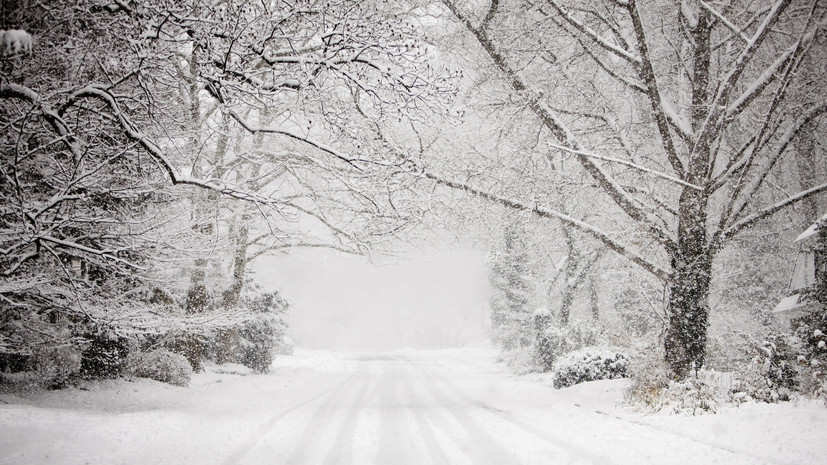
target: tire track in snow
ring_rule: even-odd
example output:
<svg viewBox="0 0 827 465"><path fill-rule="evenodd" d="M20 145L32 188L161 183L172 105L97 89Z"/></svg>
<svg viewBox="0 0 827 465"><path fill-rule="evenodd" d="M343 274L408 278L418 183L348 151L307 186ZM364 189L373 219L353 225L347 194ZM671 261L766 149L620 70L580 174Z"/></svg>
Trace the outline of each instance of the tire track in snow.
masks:
<svg viewBox="0 0 827 465"><path fill-rule="evenodd" d="M369 393L370 379L365 379L362 386L350 406L339 428L338 432L325 457L322 465L344 465L353 463L352 457L353 447L355 438L356 422L360 413L365 409L368 400L374 393Z"/></svg>
<svg viewBox="0 0 827 465"><path fill-rule="evenodd" d="M408 409L413 418L417 428L417 432L420 436L433 465L452 465L448 457L437 439L432 423L426 419L426 411L432 414L436 413L422 398L416 390L414 381L410 375L410 373L406 371L403 378L403 386L405 386L410 402ZM442 422L439 423L443 423L443 431L448 431L448 427Z"/></svg>
<svg viewBox="0 0 827 465"><path fill-rule="evenodd" d="M433 398L440 407L449 413L466 434L460 449L466 453L474 465L481 464L501 465L518 463L518 461L494 436L471 417L466 408L475 406L467 402L462 405L450 399L443 390L439 389L435 382L435 377L431 376L430 370L426 370L416 366L418 373L417 378L427 394ZM442 428L446 428L444 419L440 420L437 412L431 410L429 417L439 423Z"/></svg>
<svg viewBox="0 0 827 465"><path fill-rule="evenodd" d="M318 445L319 439L331 425L331 419L334 415L329 412L337 408L342 399L346 398L347 394L357 383L356 378L362 378L363 388L367 386L368 380L365 374L357 374L352 377L347 385L333 394L320 406L315 411L302 432L298 441L293 447L292 452L285 462L286 465L304 465L309 462L308 454L314 450L311 445Z"/></svg>
<svg viewBox="0 0 827 465"><path fill-rule="evenodd" d="M401 364L395 358L392 363L384 363L384 372L377 389L379 395L378 404L380 419L380 441L375 460L375 464L386 465L420 463L421 453L417 449L415 442L416 432L413 427L414 423L409 395L403 381L405 361Z"/></svg>
<svg viewBox="0 0 827 465"><path fill-rule="evenodd" d="M423 368L424 376L433 380L433 386L438 390L437 383L442 384L466 405L475 407L506 422L515 426L522 430L571 455L580 459L591 463L612 465L614 463L609 458L597 455L587 450L566 441L546 431L513 417L508 412L494 408L481 401L470 399L446 378L432 369Z"/></svg>
<svg viewBox="0 0 827 465"><path fill-rule="evenodd" d="M359 374L354 374L337 384L313 396L306 400L279 412L260 425L256 431L249 436L248 440L237 446L233 452L221 463L224 465L237 465L262 439L280 420L289 414L327 395L334 396L340 393L346 387L355 381Z"/></svg>

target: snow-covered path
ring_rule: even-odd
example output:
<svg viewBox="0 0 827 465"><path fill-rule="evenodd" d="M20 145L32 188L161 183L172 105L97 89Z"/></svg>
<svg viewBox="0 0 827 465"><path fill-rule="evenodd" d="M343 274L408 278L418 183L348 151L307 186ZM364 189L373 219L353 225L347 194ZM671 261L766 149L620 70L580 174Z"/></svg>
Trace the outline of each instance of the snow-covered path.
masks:
<svg viewBox="0 0 827 465"><path fill-rule="evenodd" d="M476 399L466 397L457 385L463 383L464 377L442 367L431 360L413 360L406 356L360 356L353 365L354 372L321 394L285 412L278 413L247 441L237 447L224 464L254 464L267 463L290 464L492 464L548 463L552 458L557 463L607 463L604 459L585 450L567 445L548 434L514 420L507 413Z"/></svg>
<svg viewBox="0 0 827 465"><path fill-rule="evenodd" d="M766 416L707 415L703 417L659 416L649 418L612 408L624 381L601 382L558 392L541 383L524 381L505 374L493 364L491 352L411 351L380 354L335 354L309 351L281 359L270 375L242 376L211 373L197 376L191 389L176 388L143 380L100 385L97 391L66 391L41 394L31 400L0 396L0 464L133 464L166 463L173 464L382 465L405 464L668 464L701 463L752 464L800 463L820 457L818 444L808 448L808 439L818 442L827 419L820 409L802 408L791 418L787 409L777 424L782 428L801 428L801 432L781 431L768 436L760 422L770 425Z"/></svg>

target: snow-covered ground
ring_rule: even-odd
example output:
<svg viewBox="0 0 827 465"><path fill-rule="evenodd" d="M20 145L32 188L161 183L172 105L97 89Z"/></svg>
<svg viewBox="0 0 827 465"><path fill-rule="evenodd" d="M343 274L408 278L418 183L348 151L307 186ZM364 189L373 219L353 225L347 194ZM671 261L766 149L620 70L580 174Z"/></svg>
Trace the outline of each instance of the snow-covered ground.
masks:
<svg viewBox="0 0 827 465"><path fill-rule="evenodd" d="M626 380L600 381L555 391L542 377L515 377L495 361L496 353L486 348L430 351L400 351L381 353L339 353L299 350L296 355L279 357L269 375L251 375L241 367L213 367L196 376L188 389L142 379L92 383L84 388L32 393L22 395L0 394L0 464L380 464L647 464L790 464L819 463L827 459L824 437L827 426L827 408L818 403L747 404L700 416L638 413L621 405Z"/></svg>

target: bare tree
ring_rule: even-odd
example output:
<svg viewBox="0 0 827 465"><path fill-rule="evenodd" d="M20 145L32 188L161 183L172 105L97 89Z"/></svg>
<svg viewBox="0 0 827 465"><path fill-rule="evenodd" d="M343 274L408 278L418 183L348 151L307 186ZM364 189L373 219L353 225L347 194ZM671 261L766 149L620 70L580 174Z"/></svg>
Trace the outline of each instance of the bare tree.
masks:
<svg viewBox="0 0 827 465"><path fill-rule="evenodd" d="M825 179L798 193L776 187L774 181L789 163L793 143L801 134L818 127L826 109L823 81L806 72L809 61L822 56L816 36L824 29L825 8L817 2L779 0L767 5L741 1L725 6L694 0L657 2L644 9L636 0L509 2L491 1L483 12L452 0L443 3L501 74L548 144L544 156L571 158L591 179L589 192L599 192L614 211L601 223L587 223L533 199L491 191L483 183L466 181L424 169L424 176L449 187L460 189L508 207L559 220L591 236L662 280L670 289L665 345L668 362L675 376L683 377L703 364L708 323L708 301L713 259L734 236L785 208L827 191ZM627 238L649 238L643 242Z"/></svg>

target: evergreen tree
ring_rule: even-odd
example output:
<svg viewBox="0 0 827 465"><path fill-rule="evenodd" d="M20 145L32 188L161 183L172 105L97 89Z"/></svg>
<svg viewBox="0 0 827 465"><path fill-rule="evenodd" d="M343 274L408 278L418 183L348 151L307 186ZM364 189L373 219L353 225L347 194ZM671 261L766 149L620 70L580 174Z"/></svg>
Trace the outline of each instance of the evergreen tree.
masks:
<svg viewBox="0 0 827 465"><path fill-rule="evenodd" d="M492 336L504 349L530 346L532 338L531 313L530 304L534 286L534 280L528 252L529 246L524 226L519 222L513 222L506 228L503 239L502 249L494 252L491 261L490 281L495 290L495 294L491 300L491 314Z"/></svg>

